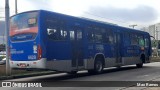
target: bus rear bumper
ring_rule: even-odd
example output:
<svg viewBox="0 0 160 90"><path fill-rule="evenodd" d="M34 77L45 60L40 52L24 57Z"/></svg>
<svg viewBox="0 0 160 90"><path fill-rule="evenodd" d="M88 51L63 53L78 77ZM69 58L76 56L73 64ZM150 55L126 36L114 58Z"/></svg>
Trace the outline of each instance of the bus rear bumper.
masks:
<svg viewBox="0 0 160 90"><path fill-rule="evenodd" d="M43 59L32 61L14 61L10 60L10 64L11 68L16 69L33 69L31 68L36 69L46 69L46 59L45 58L41 58Z"/></svg>

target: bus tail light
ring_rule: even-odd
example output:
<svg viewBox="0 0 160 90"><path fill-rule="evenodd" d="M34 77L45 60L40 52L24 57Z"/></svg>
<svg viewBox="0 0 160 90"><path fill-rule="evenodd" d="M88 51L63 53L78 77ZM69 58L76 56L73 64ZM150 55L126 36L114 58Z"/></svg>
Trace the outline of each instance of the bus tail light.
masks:
<svg viewBox="0 0 160 90"><path fill-rule="evenodd" d="M42 49L40 45L38 45L38 59L39 61L42 57Z"/></svg>

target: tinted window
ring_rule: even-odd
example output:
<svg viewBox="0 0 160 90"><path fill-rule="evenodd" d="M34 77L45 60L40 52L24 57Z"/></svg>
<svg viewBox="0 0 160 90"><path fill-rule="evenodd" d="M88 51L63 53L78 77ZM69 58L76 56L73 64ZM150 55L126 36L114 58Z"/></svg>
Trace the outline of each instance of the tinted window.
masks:
<svg viewBox="0 0 160 90"><path fill-rule="evenodd" d="M145 47L149 47L149 39L147 38L145 38Z"/></svg>
<svg viewBox="0 0 160 90"><path fill-rule="evenodd" d="M131 39L131 45L138 45L138 36L136 34L132 34L130 35Z"/></svg>
<svg viewBox="0 0 160 90"><path fill-rule="evenodd" d="M139 36L138 39L139 46L144 46L145 44L145 42L143 36Z"/></svg>
<svg viewBox="0 0 160 90"><path fill-rule="evenodd" d="M49 19L51 20L47 20L47 33L50 40L56 40L54 41L61 40L66 40L67 38L67 34L68 36L67 31L65 27L64 21L55 19Z"/></svg>
<svg viewBox="0 0 160 90"><path fill-rule="evenodd" d="M90 43L91 42L104 43L113 44L114 40L113 38L113 34L111 30L109 29L98 27L88 27L88 32L87 36Z"/></svg>
<svg viewBox="0 0 160 90"><path fill-rule="evenodd" d="M113 32L109 29L105 29L105 32L101 32L103 33L103 42L109 44L113 44L114 43Z"/></svg>
<svg viewBox="0 0 160 90"><path fill-rule="evenodd" d="M75 32L74 31L70 31L70 40L75 40Z"/></svg>
<svg viewBox="0 0 160 90"><path fill-rule="evenodd" d="M37 16L38 18L38 13L36 12L28 12L30 13L26 13L18 14L12 17L10 21L11 30L23 30L23 29L37 26L38 20Z"/></svg>
<svg viewBox="0 0 160 90"><path fill-rule="evenodd" d="M125 33L124 36L124 44L125 46L129 46L130 44L130 34L129 33Z"/></svg>
<svg viewBox="0 0 160 90"><path fill-rule="evenodd" d="M87 37L89 42L94 42L94 29L91 27L89 27L87 28L88 32Z"/></svg>
<svg viewBox="0 0 160 90"><path fill-rule="evenodd" d="M82 40L82 32L79 30L77 30L77 40Z"/></svg>
<svg viewBox="0 0 160 90"><path fill-rule="evenodd" d="M14 15L16 16L11 17L10 24L10 30L9 34L10 32L10 37L11 41L23 41L36 39L35 38L38 32L38 12L27 12L29 13L25 13Z"/></svg>

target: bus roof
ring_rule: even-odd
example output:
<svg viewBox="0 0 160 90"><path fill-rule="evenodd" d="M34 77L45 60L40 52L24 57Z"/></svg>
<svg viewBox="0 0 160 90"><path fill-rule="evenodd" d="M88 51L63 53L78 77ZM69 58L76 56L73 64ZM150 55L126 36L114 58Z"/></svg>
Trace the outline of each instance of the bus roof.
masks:
<svg viewBox="0 0 160 90"><path fill-rule="evenodd" d="M69 15L67 15L55 12L51 11L43 10L31 10L33 11L28 11L20 13L18 13L18 15L21 14L31 12L38 12L49 13L58 15L63 16L70 18L79 19L77 20L81 20L84 21L82 20L95 23L100 24L106 25L114 28L122 29L127 32L127 31L132 32L136 32L146 34L150 34L148 32L137 30L139 29L134 29L126 27L120 26L119 26L116 24L111 23L107 22L105 22L97 20L87 18L83 17L77 17ZM16 16L14 15L10 17Z"/></svg>

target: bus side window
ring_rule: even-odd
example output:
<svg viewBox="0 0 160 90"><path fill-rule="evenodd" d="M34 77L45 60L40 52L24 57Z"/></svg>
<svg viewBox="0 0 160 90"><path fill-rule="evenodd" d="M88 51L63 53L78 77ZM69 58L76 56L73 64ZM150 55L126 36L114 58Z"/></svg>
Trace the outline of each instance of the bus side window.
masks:
<svg viewBox="0 0 160 90"><path fill-rule="evenodd" d="M145 44L144 41L143 36L139 36L138 39L139 46L143 46L143 48Z"/></svg>
<svg viewBox="0 0 160 90"><path fill-rule="evenodd" d="M77 40L82 40L82 32L78 30L77 31Z"/></svg>
<svg viewBox="0 0 160 90"><path fill-rule="evenodd" d="M136 34L131 34L130 39L131 37L131 45L138 45L138 38Z"/></svg>
<svg viewBox="0 0 160 90"><path fill-rule="evenodd" d="M67 31L65 29L65 22L61 20L58 19L58 20L54 18L51 18L51 20L47 20L47 25L48 25L47 29L47 33L50 40L59 41L63 41L67 39Z"/></svg>
<svg viewBox="0 0 160 90"><path fill-rule="evenodd" d="M95 33L95 42L98 43L102 43L103 39L102 36L103 38L102 33L102 32L99 27L95 27L94 29Z"/></svg>
<svg viewBox="0 0 160 90"><path fill-rule="evenodd" d="M47 32L49 39L54 40L58 40L58 33L56 28L52 28L51 30L51 28L47 28Z"/></svg>
<svg viewBox="0 0 160 90"><path fill-rule="evenodd" d="M66 40L67 38L67 31L65 31L62 27L60 30L60 35L59 39L62 40Z"/></svg>
<svg viewBox="0 0 160 90"><path fill-rule="evenodd" d="M88 27L88 31L87 36L89 42L92 43L94 42L94 32L92 27Z"/></svg>
<svg viewBox="0 0 160 90"><path fill-rule="evenodd" d="M75 40L75 32L74 31L70 31L70 40Z"/></svg>
<svg viewBox="0 0 160 90"><path fill-rule="evenodd" d="M130 44L130 34L126 32L124 35L124 46L129 46Z"/></svg>
<svg viewBox="0 0 160 90"><path fill-rule="evenodd" d="M145 47L149 47L149 39L147 38L145 38Z"/></svg>
<svg viewBox="0 0 160 90"><path fill-rule="evenodd" d="M113 44L114 40L113 42L113 33L109 30L104 30L106 31L102 32L103 38L103 43L112 44Z"/></svg>

